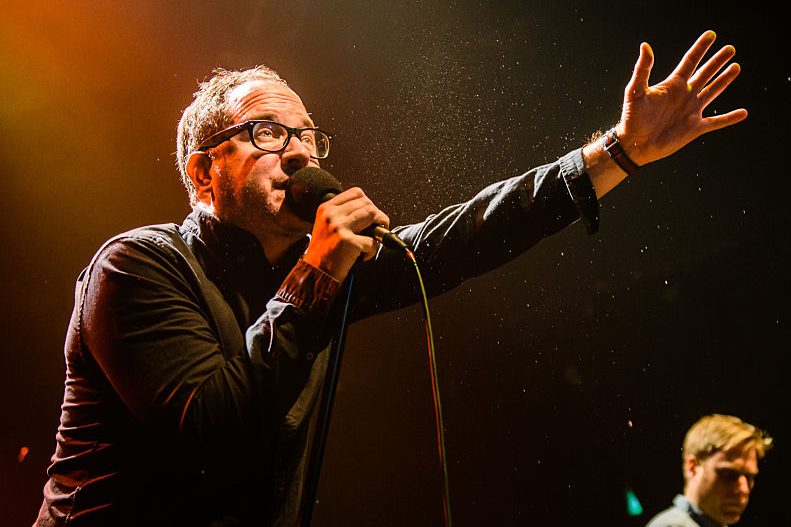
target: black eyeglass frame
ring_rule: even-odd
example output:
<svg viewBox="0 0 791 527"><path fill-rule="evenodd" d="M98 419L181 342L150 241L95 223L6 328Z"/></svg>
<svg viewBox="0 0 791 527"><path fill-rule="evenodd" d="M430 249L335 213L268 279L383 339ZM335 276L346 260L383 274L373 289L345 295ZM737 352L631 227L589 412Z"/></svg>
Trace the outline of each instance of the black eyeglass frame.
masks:
<svg viewBox="0 0 791 527"><path fill-rule="evenodd" d="M253 119L231 126L212 135L205 140L198 146L197 151L203 151L207 149L216 147L246 129L248 132L251 144L256 148L263 151L271 153L277 153L283 151L288 145L292 137L296 136L299 140L305 131L315 131L320 132L328 137L328 143L327 154L321 157L311 155L310 157L316 159L324 159L328 157L329 153L329 144L333 137L331 133L315 127L295 128L270 120ZM288 134L282 147L275 150L266 149L259 146L254 139L253 130L255 126L260 123L268 123L275 124L282 127L287 130Z"/></svg>

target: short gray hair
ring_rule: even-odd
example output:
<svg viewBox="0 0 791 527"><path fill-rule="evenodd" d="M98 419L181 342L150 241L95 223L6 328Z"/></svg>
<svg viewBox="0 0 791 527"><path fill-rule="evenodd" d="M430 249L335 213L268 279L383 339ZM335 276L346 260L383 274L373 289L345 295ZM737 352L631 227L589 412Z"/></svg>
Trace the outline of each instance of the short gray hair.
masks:
<svg viewBox="0 0 791 527"><path fill-rule="evenodd" d="M200 83L198 91L194 93L194 100L183 112L177 128L177 163L181 176L182 182L188 191L190 203L194 205L197 200L197 191L186 170L189 155L207 138L232 124L227 111L227 98L230 91L239 86L252 81L268 81L288 85L274 70L266 66L261 65L250 69L236 71L219 68L212 71L212 77L207 81Z"/></svg>

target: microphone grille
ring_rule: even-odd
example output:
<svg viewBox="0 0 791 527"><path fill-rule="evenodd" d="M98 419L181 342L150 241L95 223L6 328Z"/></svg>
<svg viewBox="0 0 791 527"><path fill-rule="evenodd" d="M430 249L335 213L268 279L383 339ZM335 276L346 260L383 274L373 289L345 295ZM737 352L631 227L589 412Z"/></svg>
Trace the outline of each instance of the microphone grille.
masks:
<svg viewBox="0 0 791 527"><path fill-rule="evenodd" d="M292 174L286 184L286 204L292 212L300 218L311 223L315 221L316 210L320 204L343 191L342 184L328 172L318 167L303 167Z"/></svg>

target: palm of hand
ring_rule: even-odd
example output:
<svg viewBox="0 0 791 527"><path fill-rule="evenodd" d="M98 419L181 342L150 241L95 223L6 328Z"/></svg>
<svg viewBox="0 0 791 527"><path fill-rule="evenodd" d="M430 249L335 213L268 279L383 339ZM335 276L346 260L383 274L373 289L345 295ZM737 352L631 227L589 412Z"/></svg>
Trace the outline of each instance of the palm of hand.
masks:
<svg viewBox="0 0 791 527"><path fill-rule="evenodd" d="M736 123L746 118L747 112L743 109L735 110L719 116L703 117L703 111L739 75L739 64L733 63L723 70L724 65L736 54L733 46L724 46L702 66L698 68L699 63L715 39L714 33L710 31L703 34L688 51L674 71L664 81L652 86L647 85L653 61L653 54L649 45L643 42L633 76L625 90L621 120L616 130L630 156L637 163L642 165L670 155L701 135Z"/></svg>

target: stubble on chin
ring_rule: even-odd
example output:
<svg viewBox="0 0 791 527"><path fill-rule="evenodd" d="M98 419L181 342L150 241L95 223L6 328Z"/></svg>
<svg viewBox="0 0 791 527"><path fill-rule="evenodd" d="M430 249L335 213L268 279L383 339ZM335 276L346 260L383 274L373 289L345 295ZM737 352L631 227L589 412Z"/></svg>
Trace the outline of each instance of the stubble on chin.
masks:
<svg viewBox="0 0 791 527"><path fill-rule="evenodd" d="M259 237L281 236L296 240L308 234L312 227L309 223L300 219L292 213L284 202L285 195L283 190L268 190L263 192L258 188L244 187L242 199L237 201L235 212L238 218L243 218L249 229Z"/></svg>

